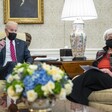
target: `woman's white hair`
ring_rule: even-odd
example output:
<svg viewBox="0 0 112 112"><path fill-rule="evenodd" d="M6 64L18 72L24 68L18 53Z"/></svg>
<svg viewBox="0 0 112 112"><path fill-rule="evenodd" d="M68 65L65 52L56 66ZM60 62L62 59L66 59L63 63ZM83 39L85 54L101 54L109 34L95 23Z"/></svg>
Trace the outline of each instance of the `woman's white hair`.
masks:
<svg viewBox="0 0 112 112"><path fill-rule="evenodd" d="M110 34L111 36L112 34L112 28L109 29L104 32L103 38L106 40L110 39L111 38L112 40L112 36L110 38Z"/></svg>

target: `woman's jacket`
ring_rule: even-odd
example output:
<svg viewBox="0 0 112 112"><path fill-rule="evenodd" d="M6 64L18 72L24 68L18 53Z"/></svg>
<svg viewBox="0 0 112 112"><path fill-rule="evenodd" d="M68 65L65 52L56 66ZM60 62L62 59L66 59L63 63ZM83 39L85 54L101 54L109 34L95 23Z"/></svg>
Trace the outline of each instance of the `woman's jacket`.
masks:
<svg viewBox="0 0 112 112"><path fill-rule="evenodd" d="M107 46L103 47L103 50L101 50L96 53L96 60L93 62L93 64L91 65L96 66L97 68L98 64L100 61L107 54L108 48ZM110 61L112 61L110 60ZM111 63L111 62L110 63Z"/></svg>

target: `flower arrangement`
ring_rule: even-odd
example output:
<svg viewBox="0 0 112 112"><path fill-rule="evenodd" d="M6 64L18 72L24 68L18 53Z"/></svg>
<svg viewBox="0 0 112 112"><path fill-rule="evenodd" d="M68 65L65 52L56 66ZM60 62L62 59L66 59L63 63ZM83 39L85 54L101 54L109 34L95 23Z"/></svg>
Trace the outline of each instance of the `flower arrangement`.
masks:
<svg viewBox="0 0 112 112"><path fill-rule="evenodd" d="M6 79L6 89L8 96L14 100L21 99L19 98L23 98L27 99L28 102L33 102L37 99L55 97L55 98L64 99L66 98L66 95L70 94L73 86L72 82L68 77L64 71L63 71L59 68L55 66L46 64L47 63L40 63L37 65L31 65L26 63L20 64L22 63L18 63L13 70L12 74L9 74Z"/></svg>

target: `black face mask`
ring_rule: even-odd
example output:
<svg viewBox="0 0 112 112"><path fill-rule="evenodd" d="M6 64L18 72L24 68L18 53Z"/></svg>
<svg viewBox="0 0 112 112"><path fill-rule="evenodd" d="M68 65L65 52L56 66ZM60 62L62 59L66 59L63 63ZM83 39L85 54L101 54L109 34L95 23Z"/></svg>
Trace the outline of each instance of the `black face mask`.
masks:
<svg viewBox="0 0 112 112"><path fill-rule="evenodd" d="M15 40L17 34L15 33L9 33L8 37L10 41L11 40Z"/></svg>
<svg viewBox="0 0 112 112"><path fill-rule="evenodd" d="M112 39L108 40L106 40L106 45L111 48L112 48Z"/></svg>

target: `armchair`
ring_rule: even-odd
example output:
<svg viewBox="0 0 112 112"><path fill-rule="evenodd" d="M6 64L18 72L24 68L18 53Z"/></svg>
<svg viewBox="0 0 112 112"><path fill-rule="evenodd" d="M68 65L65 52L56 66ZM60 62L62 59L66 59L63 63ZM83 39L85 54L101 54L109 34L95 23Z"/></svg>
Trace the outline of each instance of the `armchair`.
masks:
<svg viewBox="0 0 112 112"><path fill-rule="evenodd" d="M89 100L89 106L96 108L100 110L102 110L108 112L112 112L112 88L110 89L103 90L97 91L95 91L90 94L88 98Z"/></svg>
<svg viewBox="0 0 112 112"><path fill-rule="evenodd" d="M17 33L17 37L16 38L26 41L26 42L29 47L32 39L32 38L30 34L26 32L24 33ZM0 39L4 38L6 36L5 32L0 32Z"/></svg>
<svg viewBox="0 0 112 112"><path fill-rule="evenodd" d="M104 112L112 112L112 88L108 89L102 90L92 92L89 96L88 98L89 102L89 106L95 108ZM77 76L79 75L75 76L72 80L74 80L76 76L77 78Z"/></svg>
<svg viewBox="0 0 112 112"><path fill-rule="evenodd" d="M25 33L17 33L17 38L22 40L26 41L26 37ZM4 38L6 36L5 32L0 32L0 39Z"/></svg>

